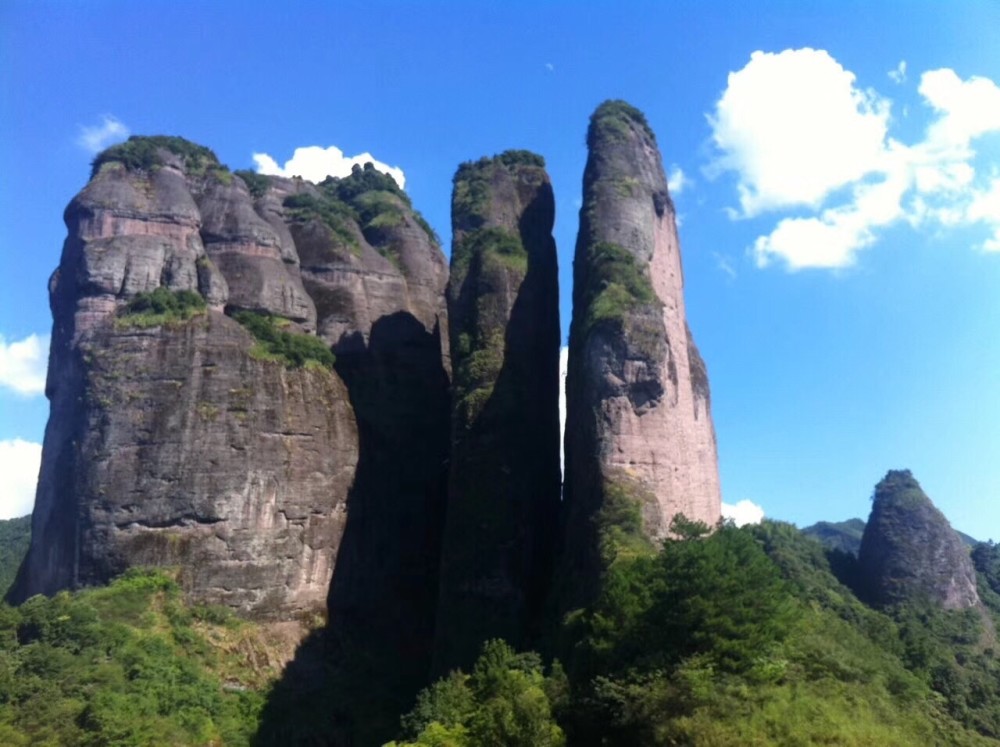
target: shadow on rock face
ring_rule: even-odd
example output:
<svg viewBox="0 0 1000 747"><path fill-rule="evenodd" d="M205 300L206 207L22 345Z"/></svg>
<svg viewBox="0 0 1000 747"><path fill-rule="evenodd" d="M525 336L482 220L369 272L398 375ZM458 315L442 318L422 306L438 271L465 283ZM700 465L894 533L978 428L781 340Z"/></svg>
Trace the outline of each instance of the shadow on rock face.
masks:
<svg viewBox="0 0 1000 747"><path fill-rule="evenodd" d="M368 346L361 352L339 352L336 368L347 385L358 426L360 448L356 477L348 498L348 517L329 592L329 624L305 640L266 704L256 744L349 745L382 744L398 732L399 716L410 709L417 691L426 684L431 659L449 451L449 382L442 365L439 331L429 333L411 314L400 312L384 317L373 325Z"/></svg>

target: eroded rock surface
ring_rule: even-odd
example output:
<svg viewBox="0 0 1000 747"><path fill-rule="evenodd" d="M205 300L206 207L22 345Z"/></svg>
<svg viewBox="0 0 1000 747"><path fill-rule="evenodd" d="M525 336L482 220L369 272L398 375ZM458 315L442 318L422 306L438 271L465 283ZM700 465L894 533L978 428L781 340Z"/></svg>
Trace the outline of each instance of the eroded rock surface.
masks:
<svg viewBox="0 0 1000 747"><path fill-rule="evenodd" d="M33 524L35 539L10 598L103 581L132 564L178 565L187 590L205 601L225 603L256 617L288 618L304 611L384 611L396 592L416 587L419 612L406 599L395 606L415 619L426 651L431 637L448 442L448 391L444 259L431 232L401 192L368 168L318 187L301 181L231 173L206 149L176 138L135 138L98 156L91 181L66 209L68 237L49 288L54 323L47 393L52 403ZM265 353L250 333L223 312L272 315L278 329L307 334L315 329L340 355L336 372L316 365L293 369ZM152 322L127 313L132 299L158 289L200 293L208 308L180 318ZM342 579L333 594L330 579L339 565Z"/></svg>
<svg viewBox="0 0 1000 747"><path fill-rule="evenodd" d="M872 511L864 531L859 554L859 564L865 589L874 603L884 606L914 602L920 604L933 603L944 609L964 609L980 605L974 567L967 547L958 534L926 495L917 481L908 470L894 470L888 472L875 488Z"/></svg>
<svg viewBox="0 0 1000 747"><path fill-rule="evenodd" d="M537 632L550 576L560 489L558 399L559 326L556 247L551 234L555 214L552 188L541 157L522 151L512 151L461 166L455 176L452 206L453 244L448 302L454 372L451 466L435 652L437 671L471 666L485 640L499 637L523 649Z"/></svg>
<svg viewBox="0 0 1000 747"><path fill-rule="evenodd" d="M565 537L568 581L576 592L583 590L624 541L647 542L667 536L675 513L713 525L719 520L721 499L707 373L686 323L680 251L673 208L655 139L642 114L624 102L612 101L601 105L592 116L588 136L589 155L584 178L584 196L574 266L574 314L571 328L567 392L565 505L568 513Z"/></svg>

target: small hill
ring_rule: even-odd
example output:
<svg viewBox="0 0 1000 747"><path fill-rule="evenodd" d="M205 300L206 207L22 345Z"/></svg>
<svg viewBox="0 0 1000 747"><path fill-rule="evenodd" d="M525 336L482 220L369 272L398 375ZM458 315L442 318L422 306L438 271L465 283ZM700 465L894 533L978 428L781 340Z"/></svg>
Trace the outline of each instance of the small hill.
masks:
<svg viewBox="0 0 1000 747"><path fill-rule="evenodd" d="M816 538L827 548L839 550L857 556L861 545L861 541L865 527L865 522L858 518L853 518L840 522L833 522L821 521L801 530L803 534Z"/></svg>

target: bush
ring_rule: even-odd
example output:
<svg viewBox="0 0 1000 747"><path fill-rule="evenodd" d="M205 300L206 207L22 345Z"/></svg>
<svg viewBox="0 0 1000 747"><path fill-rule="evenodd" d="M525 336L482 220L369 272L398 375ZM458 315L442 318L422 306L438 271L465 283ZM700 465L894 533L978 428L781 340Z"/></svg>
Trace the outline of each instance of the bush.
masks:
<svg viewBox="0 0 1000 747"><path fill-rule="evenodd" d="M172 291L162 286L151 292L139 293L129 301L119 315L118 322L119 326L144 328L186 321L197 315L204 313L206 308L205 300L198 292L189 290Z"/></svg>
<svg viewBox="0 0 1000 747"><path fill-rule="evenodd" d="M129 171L149 172L163 164L159 151L163 149L181 157L188 172L194 174L202 173L208 166L220 166L216 155L209 149L177 136L131 136L126 142L115 145L98 154L92 162L91 179L95 176L106 163L118 162Z"/></svg>
<svg viewBox="0 0 1000 747"><path fill-rule="evenodd" d="M314 336L306 334L293 334L280 328L281 321L274 316L248 311L240 311L233 318L248 329L260 343L260 348L257 352L258 357L282 362L287 368L299 368L311 363L318 364L326 368L332 368L335 363L335 356L322 340Z"/></svg>

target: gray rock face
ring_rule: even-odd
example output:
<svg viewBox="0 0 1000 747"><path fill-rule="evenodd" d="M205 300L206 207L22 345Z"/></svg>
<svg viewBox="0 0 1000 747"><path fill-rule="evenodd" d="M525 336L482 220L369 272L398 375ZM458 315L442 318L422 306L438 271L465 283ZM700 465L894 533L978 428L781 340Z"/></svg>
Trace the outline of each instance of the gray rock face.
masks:
<svg viewBox="0 0 1000 747"><path fill-rule="evenodd" d="M574 266L574 314L571 328L567 390L566 471L564 497L568 514L565 553L571 585L582 590L614 555L619 535L633 533L637 542L664 538L675 513L712 525L720 518L721 498L706 369L686 325L681 261L673 208L655 139L642 114L623 102L605 102L593 114L588 135L589 156L584 177L584 200Z"/></svg>
<svg viewBox="0 0 1000 747"><path fill-rule="evenodd" d="M463 165L455 176L453 200L453 245L448 296L454 372L451 465L435 651L437 672L471 666L486 639L502 637L518 648L528 647L538 628L548 585L559 501L558 349L559 335L556 247L551 232L555 214L552 188L541 157L521 151L509 151L497 157Z"/></svg>
<svg viewBox="0 0 1000 747"><path fill-rule="evenodd" d="M277 231L257 213L248 190L241 179L231 178L225 181L209 178L198 200L202 218L201 233L207 256L221 271L229 286L228 306L234 310L264 311L300 323L305 330L315 330L315 307L302 286L298 271L297 260L290 246L284 245Z"/></svg>
<svg viewBox="0 0 1000 747"><path fill-rule="evenodd" d="M322 196L320 190L299 180L253 178L248 183L219 166L211 152L176 138L135 138L100 155L91 181L65 211L69 235L49 288L54 324L47 393L51 402L33 524L35 538L10 598L103 581L132 564L179 565L186 588L197 598L224 603L256 617L281 618L308 611L379 612L402 590L398 616L412 615L424 649L430 650L448 445L448 387L443 255L402 192L381 198L378 177L365 170L335 186L356 199L316 211L284 204L292 195ZM285 318L293 332L317 328L316 304L321 305L320 333L341 352L336 372L315 368L289 369L254 352L255 339L221 311L250 310ZM145 326L121 314L131 298L161 288L200 292L209 308L189 319ZM342 265L318 259L338 256L346 235L357 240ZM337 272L357 284L332 281Z"/></svg>
<svg viewBox="0 0 1000 747"><path fill-rule="evenodd" d="M257 360L247 354L254 340L239 324L213 310L182 324L146 329L109 324L98 326L80 340L70 354L80 359L79 411L69 424L50 419L35 521L43 541L34 543L20 580L22 595L101 583L132 565L178 566L182 584L196 599L229 605L256 618L285 618L300 612L322 611L347 516L347 495L357 459L357 432L345 387L333 371L306 368L288 371L282 364Z"/></svg>
<svg viewBox="0 0 1000 747"><path fill-rule="evenodd" d="M920 603L932 602L944 609L964 609L980 605L974 567L966 545L926 495L908 470L890 471L875 488L872 511L864 531L859 554L859 564L866 589L874 603L885 606L914 601Z"/></svg>

